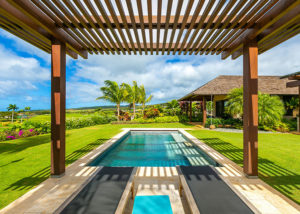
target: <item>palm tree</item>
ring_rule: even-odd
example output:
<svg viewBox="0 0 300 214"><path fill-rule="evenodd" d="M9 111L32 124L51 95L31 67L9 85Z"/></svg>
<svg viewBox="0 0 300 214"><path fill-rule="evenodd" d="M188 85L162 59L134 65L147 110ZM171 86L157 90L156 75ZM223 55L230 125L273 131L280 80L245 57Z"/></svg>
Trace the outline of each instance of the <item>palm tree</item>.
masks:
<svg viewBox="0 0 300 214"><path fill-rule="evenodd" d="M176 111L180 106L177 100L173 100L167 103L166 104L166 108L171 110L171 114L174 115L176 114Z"/></svg>
<svg viewBox="0 0 300 214"><path fill-rule="evenodd" d="M32 108L28 106L24 108L25 112L26 112L26 117L28 121L28 115L27 111L28 113L31 109Z"/></svg>
<svg viewBox="0 0 300 214"><path fill-rule="evenodd" d="M114 81L107 80L103 83L105 83L105 86L100 88L103 94L103 96L97 98L96 100L98 100L102 99L108 101L112 103L116 103L117 107L117 119L119 122L120 110L120 105L124 100L125 102L125 91L123 86L120 86Z"/></svg>
<svg viewBox="0 0 300 214"><path fill-rule="evenodd" d="M283 102L282 102L278 96L271 96L268 94L263 94L259 93L258 98L258 111L259 123L263 125L270 124L276 124L277 121L280 121L283 116L285 111Z"/></svg>
<svg viewBox="0 0 300 214"><path fill-rule="evenodd" d="M127 102L131 104L132 102L133 112L133 116L135 117L136 104L139 102L140 96L140 90L138 86L136 81L133 81L133 85L132 86L128 85L130 84L124 83L122 85L126 90L126 98L125 98Z"/></svg>
<svg viewBox="0 0 300 214"><path fill-rule="evenodd" d="M242 116L243 112L243 87L239 88L236 88L231 90L229 94L227 95L226 99L228 100L226 103L226 113L231 114L229 115L235 116L237 115Z"/></svg>
<svg viewBox="0 0 300 214"><path fill-rule="evenodd" d="M296 109L299 105L299 98L292 97L292 98L285 103L288 110L289 109L293 110Z"/></svg>
<svg viewBox="0 0 300 214"><path fill-rule="evenodd" d="M147 98L145 90L144 85L142 85L139 87L140 93L139 103L142 104L142 114L144 115L145 104L151 101L153 97L153 95L151 95Z"/></svg>
<svg viewBox="0 0 300 214"><path fill-rule="evenodd" d="M284 105L283 103L278 96L271 96L268 94L263 94L259 92L258 95L258 114L259 124L263 125L268 124L273 124L273 125L278 121L280 121L285 112L284 109ZM235 88L237 89L233 89L228 95L227 98L228 100L226 104L226 112L230 114L231 115L240 115L240 117L243 113L243 88Z"/></svg>
<svg viewBox="0 0 300 214"><path fill-rule="evenodd" d="M14 113L18 108L16 104L9 104L9 108L8 106L7 109L8 111L12 110L12 122L13 124Z"/></svg>
<svg viewBox="0 0 300 214"><path fill-rule="evenodd" d="M23 121L23 113L26 112L22 109L20 109L18 113L22 114L21 115L21 124Z"/></svg>

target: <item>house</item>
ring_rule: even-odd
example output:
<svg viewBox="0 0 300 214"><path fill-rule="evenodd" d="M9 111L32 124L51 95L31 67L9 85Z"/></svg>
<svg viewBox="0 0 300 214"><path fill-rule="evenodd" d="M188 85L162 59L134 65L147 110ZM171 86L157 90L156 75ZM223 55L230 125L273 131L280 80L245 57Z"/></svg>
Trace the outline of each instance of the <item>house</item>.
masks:
<svg viewBox="0 0 300 214"><path fill-rule="evenodd" d="M207 101L213 100L214 109L213 116L218 117L223 117L225 113L225 109L226 97L231 90L235 88L240 88L243 84L243 77L238 75L221 75L214 79L201 86L178 100L181 101L201 101L204 99ZM298 88L287 88L286 83L290 80L286 79L280 79L280 76L258 76L258 90L262 93L279 96L284 103L288 101L293 97L298 97ZM298 109L294 110L287 109L285 116L290 117L295 117L298 113Z"/></svg>

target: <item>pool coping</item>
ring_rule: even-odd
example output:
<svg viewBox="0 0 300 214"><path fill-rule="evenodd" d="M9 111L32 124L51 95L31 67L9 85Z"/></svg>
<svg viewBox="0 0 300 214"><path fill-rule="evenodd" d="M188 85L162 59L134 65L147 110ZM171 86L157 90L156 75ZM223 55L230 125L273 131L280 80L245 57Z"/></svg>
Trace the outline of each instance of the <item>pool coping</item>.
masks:
<svg viewBox="0 0 300 214"><path fill-rule="evenodd" d="M96 172L99 167L91 166L87 166L88 163L107 149L130 131L178 131L181 133L207 154L214 160L222 165L221 167L215 167L220 173L223 179L232 186L251 202L251 204L263 213L300 213L300 206L264 182L259 179L250 179L245 176L241 167L236 164L201 141L181 128L124 128L122 132L119 133L84 156L71 164L66 168L66 172L64 176L59 178L49 178L8 205L0 210L0 214L9 213L19 214L40 213L53 213L77 190L83 186L92 175ZM245 186L250 186L247 188L245 190ZM260 188L255 189L256 186Z"/></svg>

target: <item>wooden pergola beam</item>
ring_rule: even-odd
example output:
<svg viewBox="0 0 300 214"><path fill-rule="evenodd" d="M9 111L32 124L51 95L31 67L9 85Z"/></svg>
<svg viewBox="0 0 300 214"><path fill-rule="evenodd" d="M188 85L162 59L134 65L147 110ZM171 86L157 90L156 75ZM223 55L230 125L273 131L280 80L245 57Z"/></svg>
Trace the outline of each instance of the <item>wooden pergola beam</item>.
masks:
<svg viewBox="0 0 300 214"><path fill-rule="evenodd" d="M5 9L6 11L11 13L14 17L18 18L23 22L32 27L32 28L45 36L50 39L56 39L70 45L67 46L67 47L78 54L82 57L86 59L87 57L87 51L83 50L83 47L82 47L64 31L62 29L58 29L51 19L44 14L40 11L36 9L36 8L30 1L20 0L16 1L12 0L8 0L6 1L0 1L1 7ZM11 5L7 4L8 1ZM13 5L14 7L10 6Z"/></svg>
<svg viewBox="0 0 300 214"><path fill-rule="evenodd" d="M252 40L257 39L257 36L265 31L266 32L271 31L273 32L276 29L272 29L272 25L274 24L284 16L287 14L289 18L288 20L294 18L293 14L299 15L299 4L300 0L286 0L284 1L280 1L266 14L254 25L252 29L248 29L242 34L234 41L231 44L222 54L222 59L225 59L236 51L237 51L242 48L243 44L247 42ZM265 32L265 36L269 35ZM267 29L271 27L271 30ZM293 11L289 14L288 14L291 11ZM294 10L292 9L297 8ZM297 13L298 10L298 14Z"/></svg>
<svg viewBox="0 0 300 214"><path fill-rule="evenodd" d="M172 28L179 29L183 28L186 29L190 28L194 29L198 28L198 23L201 18L201 15L197 17L194 24L192 21L193 16L189 16L185 18L182 16L170 16L168 24L167 21L167 16L163 15L159 20L159 16L154 16L152 15L150 20L149 16L133 16L133 19L130 18L130 16L125 16L125 20L120 16L108 16L109 22L101 16L97 17L97 19L100 18L105 28L109 28L108 25L111 25L115 30L119 26L124 29L126 24L129 29L134 29L134 23L137 29L142 29L143 26L146 29L150 29L150 27L155 29L159 24L163 28L174 29ZM209 15L205 17L205 21L201 26L202 29L206 28L211 29L218 29L222 28L226 29L231 27L232 23L231 22L227 23L222 22L218 23L219 16L211 17L214 19L212 23L207 22L211 16ZM75 23L82 28L88 27L92 29L94 24L97 28L101 28L98 23L99 22L94 21L93 23L87 22L84 23L80 22ZM243 28L240 23L236 23L233 28ZM56 27L63 28L70 28L66 25L59 25ZM89 19L96 20L96 17L90 15ZM228 18L226 15L224 19ZM75 27L74 23L72 26Z"/></svg>
<svg viewBox="0 0 300 214"><path fill-rule="evenodd" d="M296 80L296 81L287 82L286 85L286 87L291 88L292 87L296 87L300 86L300 80Z"/></svg>

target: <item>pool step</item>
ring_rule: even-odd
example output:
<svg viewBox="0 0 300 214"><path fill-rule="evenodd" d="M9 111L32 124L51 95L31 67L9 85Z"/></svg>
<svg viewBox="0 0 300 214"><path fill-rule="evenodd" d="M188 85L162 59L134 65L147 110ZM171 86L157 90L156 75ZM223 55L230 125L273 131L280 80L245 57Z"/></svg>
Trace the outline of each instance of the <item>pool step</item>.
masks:
<svg viewBox="0 0 300 214"><path fill-rule="evenodd" d="M178 142L178 145L182 148L186 147L184 146L191 147L193 146L193 144L189 142L185 139L182 137L182 135L175 133L173 133L171 134L174 139L177 144ZM181 145L184 144L185 144L185 146Z"/></svg>

